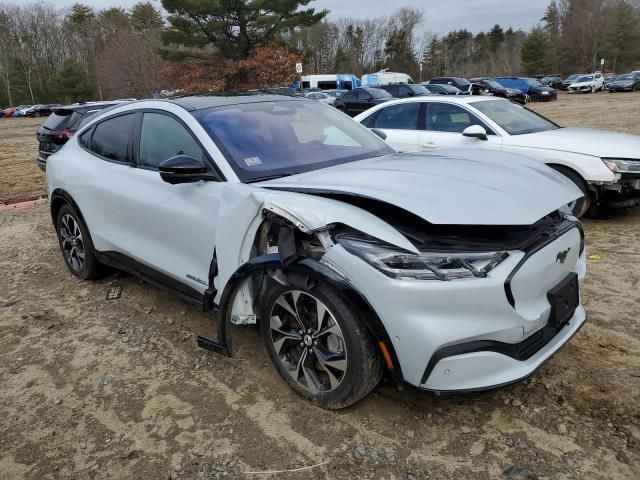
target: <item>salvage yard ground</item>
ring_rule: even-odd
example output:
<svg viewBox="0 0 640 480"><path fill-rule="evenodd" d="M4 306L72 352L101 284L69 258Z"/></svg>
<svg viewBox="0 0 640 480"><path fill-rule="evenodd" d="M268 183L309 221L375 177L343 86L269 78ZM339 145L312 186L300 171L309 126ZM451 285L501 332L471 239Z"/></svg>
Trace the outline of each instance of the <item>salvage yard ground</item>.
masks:
<svg viewBox="0 0 640 480"><path fill-rule="evenodd" d="M321 479L485 479L508 478L572 479L638 479L640 473L640 210L615 215L607 220L585 220L588 253L593 255L583 293L590 320L572 342L528 381L496 391L442 398L384 382L367 399L344 411L328 412L307 404L285 386L271 366L255 328L234 329L235 358L225 358L196 348L195 336L212 332L214 318L130 276L118 273L98 282L80 282L67 271L58 249L46 204L0 213L0 479L120 479L298 478ZM0 203L31 198L45 194L44 178L35 165L35 129L42 119L0 119ZM562 95L556 103L531 105L561 124L614 129L640 134L640 94L600 94L585 96ZM107 290L116 284L122 287L121 298L106 301ZM281 475L263 472L311 468Z"/></svg>

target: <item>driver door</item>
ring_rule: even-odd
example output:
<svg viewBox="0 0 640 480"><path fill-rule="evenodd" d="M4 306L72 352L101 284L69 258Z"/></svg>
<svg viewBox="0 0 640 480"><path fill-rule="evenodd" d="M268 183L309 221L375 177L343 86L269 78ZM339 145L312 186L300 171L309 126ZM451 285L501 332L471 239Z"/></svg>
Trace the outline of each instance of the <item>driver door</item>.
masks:
<svg viewBox="0 0 640 480"><path fill-rule="evenodd" d="M502 139L473 113L457 104L442 102L427 102L424 121L425 128L420 139L420 151L427 151L437 148L479 148L500 150L502 146ZM473 125L479 125L487 131L487 140L466 137L461 134L466 128Z"/></svg>
<svg viewBox="0 0 640 480"><path fill-rule="evenodd" d="M216 219L225 183L214 181L205 181L172 185L163 181L158 172L158 167L164 160L179 154L186 154L204 162L215 173L214 165L189 128L176 117L162 111L146 111L141 115L139 133L134 146L135 167L129 169L126 185L121 185L118 193L126 206L126 214L122 216L123 227L129 238L123 252L137 261L202 293L207 289L209 270L215 246Z"/></svg>

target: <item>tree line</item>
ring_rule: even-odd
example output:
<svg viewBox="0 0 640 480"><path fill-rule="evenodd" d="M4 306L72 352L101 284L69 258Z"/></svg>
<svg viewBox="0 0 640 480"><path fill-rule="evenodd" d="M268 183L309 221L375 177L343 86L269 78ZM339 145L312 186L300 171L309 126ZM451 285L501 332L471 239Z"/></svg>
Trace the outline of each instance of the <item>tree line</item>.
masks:
<svg viewBox="0 0 640 480"><path fill-rule="evenodd" d="M424 79L439 75L472 76L507 74L568 73L597 70L601 58L606 59L605 70L621 72L640 68L640 0L552 0L543 16L529 32L496 25L486 32L473 33L463 28L440 36L424 34L425 12L416 8L401 8L392 15L366 19L341 18L328 20L328 12L308 7L312 0L210 1L162 0L166 16L150 1L141 1L128 10L115 7L97 10L80 3L63 10L45 2L21 6L0 2L0 105L59 102L150 96L155 90L231 90L285 85L295 79L294 63L304 62L305 73L352 73L360 75L386 68L407 73L418 81L422 63Z"/></svg>
<svg viewBox="0 0 640 480"><path fill-rule="evenodd" d="M158 51L164 20L158 9L148 2L140 2L128 10L114 7L98 11L80 3L65 11L45 3L36 3L22 7L10 4L0 4L0 104L69 102L107 98L147 96L157 83L162 61Z"/></svg>

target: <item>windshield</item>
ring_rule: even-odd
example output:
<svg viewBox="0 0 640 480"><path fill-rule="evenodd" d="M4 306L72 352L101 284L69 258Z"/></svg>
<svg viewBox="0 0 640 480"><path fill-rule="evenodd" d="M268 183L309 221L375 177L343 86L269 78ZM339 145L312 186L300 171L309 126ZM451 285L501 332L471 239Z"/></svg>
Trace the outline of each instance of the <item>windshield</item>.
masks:
<svg viewBox="0 0 640 480"><path fill-rule="evenodd" d="M496 88L498 89L503 88L499 83L493 80L487 80L484 82L492 88Z"/></svg>
<svg viewBox="0 0 640 480"><path fill-rule="evenodd" d="M575 82L577 83L584 82L588 82L593 81L594 77L593 75L586 75L578 78Z"/></svg>
<svg viewBox="0 0 640 480"><path fill-rule="evenodd" d="M460 90L460 89L452 85L439 85L437 86L447 91L452 93L461 91Z"/></svg>
<svg viewBox="0 0 640 480"><path fill-rule="evenodd" d="M424 94L429 94L430 92L424 86L420 85L412 84L408 84L407 87L415 94L421 95Z"/></svg>
<svg viewBox="0 0 640 480"><path fill-rule="evenodd" d="M634 80L634 75L632 74L622 74L624 75L620 75L615 78L615 81L627 81Z"/></svg>
<svg viewBox="0 0 640 480"><path fill-rule="evenodd" d="M570 75L567 79L568 80L572 80L572 81L579 77L581 75L579 74L574 74Z"/></svg>
<svg viewBox="0 0 640 480"><path fill-rule="evenodd" d="M491 100L491 101L472 102L471 105L495 122L502 128L511 135L518 135L538 132L558 129L560 127L556 124L536 113L518 104L509 101L501 100Z"/></svg>
<svg viewBox="0 0 640 480"><path fill-rule="evenodd" d="M389 93L384 90L380 89L372 88L366 91L372 95L372 97L380 99L385 98L393 98Z"/></svg>
<svg viewBox="0 0 640 480"><path fill-rule="evenodd" d="M529 85L534 87L538 87L541 86L541 83L536 80L528 78L525 78L524 81Z"/></svg>
<svg viewBox="0 0 640 480"><path fill-rule="evenodd" d="M238 176L244 182L259 181L299 173L373 157L392 154L393 150L378 137L343 114L325 105L312 101L283 100L275 102L262 102L216 107L194 112L195 117L219 147Z"/></svg>

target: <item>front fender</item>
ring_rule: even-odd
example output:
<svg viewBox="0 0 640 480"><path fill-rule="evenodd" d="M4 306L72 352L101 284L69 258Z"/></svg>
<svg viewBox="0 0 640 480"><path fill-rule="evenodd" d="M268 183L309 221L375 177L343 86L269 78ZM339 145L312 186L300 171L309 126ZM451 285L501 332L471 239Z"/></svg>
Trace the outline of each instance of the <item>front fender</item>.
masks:
<svg viewBox="0 0 640 480"><path fill-rule="evenodd" d="M395 378L402 379L402 370L392 342L382 322L373 308L362 294L345 278L319 261L309 258L301 258L289 264L283 264L280 255L275 253L252 258L235 271L227 283L221 296L218 313L218 329L219 339L224 339L229 356L233 354L231 338L229 334L235 298L245 282L254 275L260 275L278 271L282 274L282 278L295 287L307 289L310 282L323 282L335 289L348 299L359 311L361 320L379 347L382 342L390 357L391 365L387 364Z"/></svg>
<svg viewBox="0 0 640 480"><path fill-rule="evenodd" d="M543 148L535 148L513 145L503 145L503 151L508 151L513 153L517 153L542 162L549 165L554 164L564 166L576 172L588 183L592 183L596 184L603 183L607 184L616 183L620 177L609 169L599 157L585 154L554 150Z"/></svg>

